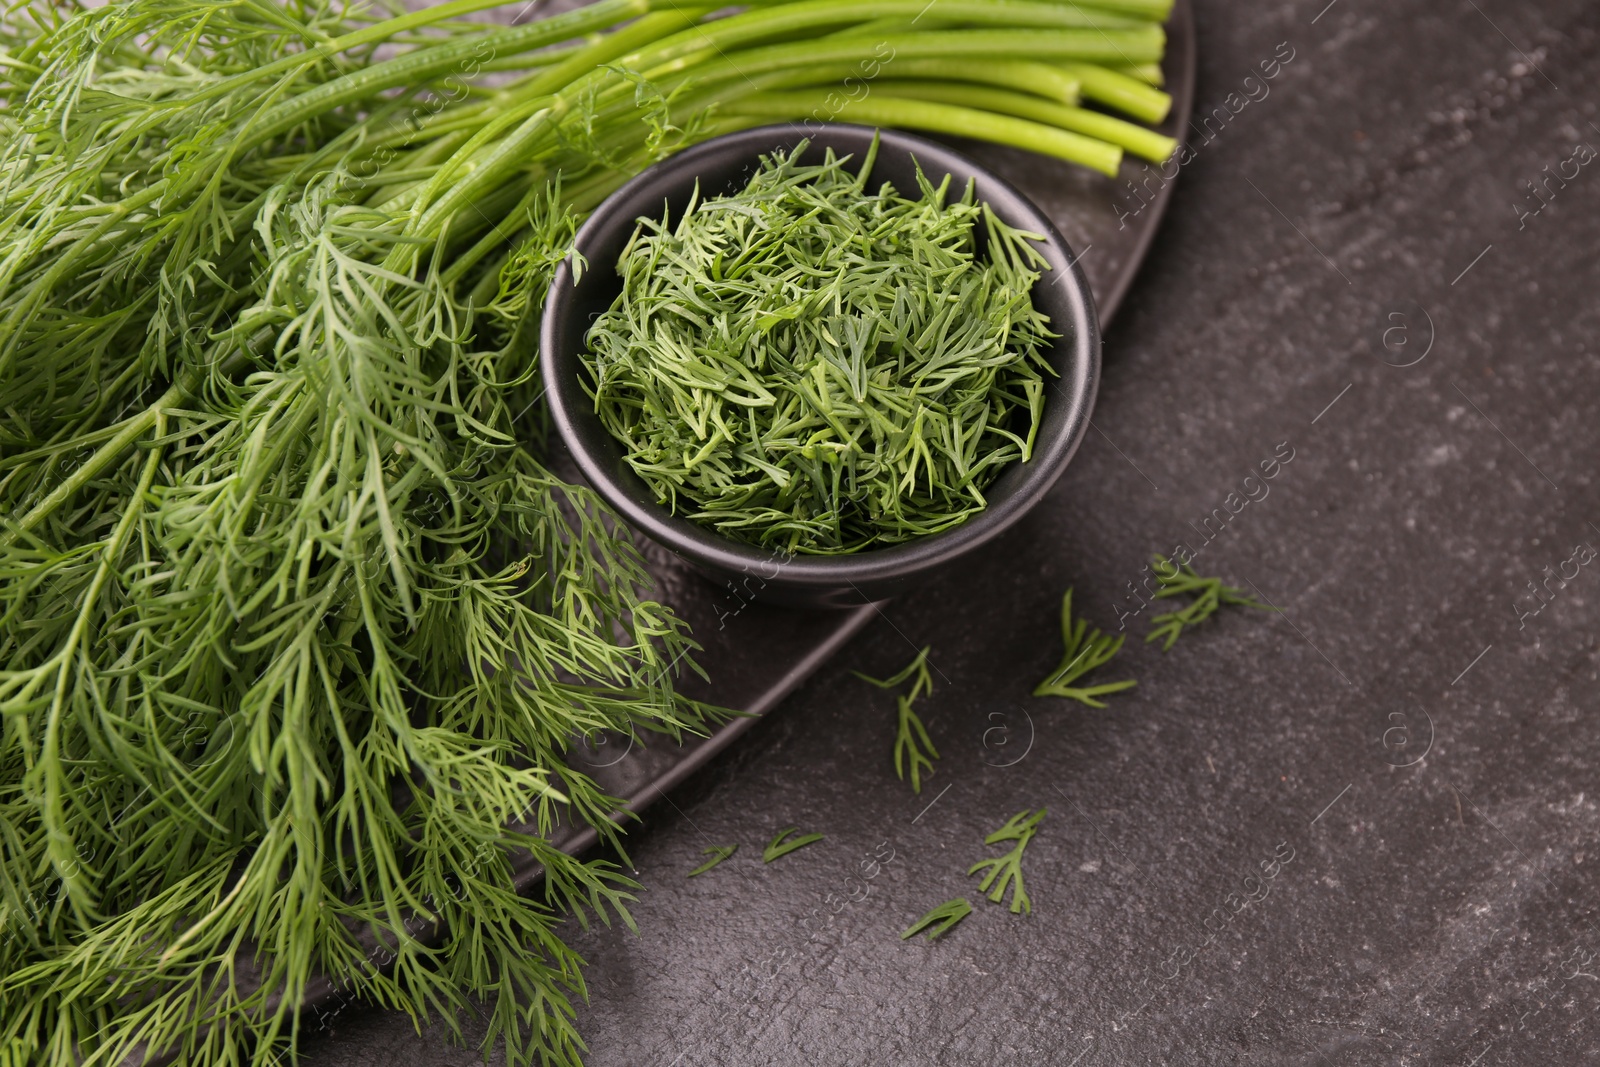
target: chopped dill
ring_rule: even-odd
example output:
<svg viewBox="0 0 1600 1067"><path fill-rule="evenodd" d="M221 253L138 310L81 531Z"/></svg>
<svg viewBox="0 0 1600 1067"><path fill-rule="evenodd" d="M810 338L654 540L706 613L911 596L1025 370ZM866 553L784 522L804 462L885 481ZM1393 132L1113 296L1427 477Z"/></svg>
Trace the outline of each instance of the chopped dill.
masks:
<svg viewBox="0 0 1600 1067"><path fill-rule="evenodd" d="M908 939L926 930L929 941L937 940L973 912L971 904L965 897L958 897L936 906L911 925L900 935L902 940Z"/></svg>
<svg viewBox="0 0 1600 1067"><path fill-rule="evenodd" d="M1152 558L1160 589L1153 595L1158 598L1190 595L1195 598L1184 608L1152 617L1152 630L1145 638L1147 643L1165 639L1161 650L1168 651L1184 630L1202 623L1224 605L1238 605L1272 611L1276 608L1245 595L1243 589L1224 585L1221 578L1202 578L1189 564L1177 565L1160 554L1155 554Z"/></svg>
<svg viewBox="0 0 1600 1067"><path fill-rule="evenodd" d="M897 734L894 749L894 764L897 775L903 782L909 769L913 792L920 794L922 772L925 768L931 776L934 762L939 756L920 718L913 710L913 701L932 690L931 676L927 663L931 645L922 649L912 663L889 679L877 679L855 671L857 677L877 687L888 689L901 684L915 676L911 691L898 696Z"/></svg>
<svg viewBox="0 0 1600 1067"><path fill-rule="evenodd" d="M1085 620L1072 618L1072 600L1073 590L1069 588L1063 598L1061 613L1061 627L1064 650L1060 663L1033 691L1033 696L1057 696L1076 700L1090 707L1103 708L1107 705L1099 697L1133 688L1138 682L1129 680L1083 687L1072 685L1078 678L1110 661L1123 646L1125 635L1112 638L1096 628L1090 628Z"/></svg>
<svg viewBox="0 0 1600 1067"><path fill-rule="evenodd" d="M1053 334L1029 295L1046 264L1031 234L1008 227L976 198L973 184L954 197L948 175L936 186L918 171L919 199L905 198L886 183L868 191L876 144L854 174L830 150L821 164L801 164L804 142L788 155L766 156L744 191L692 202L679 219L643 219L619 261L622 293L587 333L591 391L599 420L623 447L627 462L666 507L739 540L794 553L843 554L954 528L987 505L983 491L1006 465L1030 455L1044 404L1045 347Z"/></svg>
<svg viewBox="0 0 1600 1067"><path fill-rule="evenodd" d="M686 877L693 878L705 873L732 856L738 849L738 844L714 846L703 849L703 854L712 857L688 873Z"/></svg>
<svg viewBox="0 0 1600 1067"><path fill-rule="evenodd" d="M788 837L797 831L798 827L789 827L780 831L763 850L763 862L770 864L775 860L823 839L824 835L817 833L804 834L797 837Z"/></svg>
<svg viewBox="0 0 1600 1067"><path fill-rule="evenodd" d="M1047 814L1047 808L1042 807L1036 812L1026 809L1016 814L1001 827L985 837L985 844L992 845L1014 840L1014 847L1004 856L979 861L968 870L969 875L988 869L979 884L979 892L988 892L988 899L996 903L1000 903L1009 887L1011 891L1009 910L1014 914L1031 913L1031 901L1024 888L1021 866L1024 851Z"/></svg>

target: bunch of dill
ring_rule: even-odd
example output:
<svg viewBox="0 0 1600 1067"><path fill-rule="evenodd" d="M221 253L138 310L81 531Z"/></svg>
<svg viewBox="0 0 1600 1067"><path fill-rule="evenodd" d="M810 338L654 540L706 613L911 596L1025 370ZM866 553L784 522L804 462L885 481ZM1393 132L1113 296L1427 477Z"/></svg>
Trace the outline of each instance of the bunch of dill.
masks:
<svg viewBox="0 0 1600 1067"><path fill-rule="evenodd" d="M629 464L671 509L738 539L787 552L839 555L956 527L987 505L983 491L1008 463L1028 459L1042 410L1050 326L1029 295L1046 264L1031 235L1008 226L976 199L973 185L951 200L948 176L936 187L918 170L919 199L905 198L887 183L869 192L872 153L854 174L830 150L821 164L801 164L804 143L788 154L768 156L738 194L692 201L679 221L643 219L617 265L623 290L587 335L595 411L622 445Z"/></svg>
<svg viewBox="0 0 1600 1067"><path fill-rule="evenodd" d="M0 10L0 1063L270 1065L294 1054L303 1000L330 986L447 1026L476 1001L509 1062L576 1066L582 1054L573 1003L585 994L581 959L561 940L567 921L625 921L631 883L608 861L564 855L548 840L558 818L616 842L619 801L565 758L573 739L601 730L704 731L719 715L674 691L673 671L695 648L682 622L653 598L635 545L585 488L566 484L545 466L534 345L544 290L582 215L638 170L705 135L810 112L805 94L766 94L752 115L728 106L815 64L819 36L911 10L911 0L768 2L737 13L658 0L606 0L510 27L468 21L500 0L456 0L393 16L343 0L130 0L98 5L33 0ZM1160 57L1161 30L1057 3L962 3L949 31L895 33L902 54L940 58L969 79L1016 75L996 60L1028 47L1035 59L1148 63ZM876 122L995 131L999 140L1108 168L1121 152L1033 121L907 98ZM882 38L874 34L829 45L834 60L859 63ZM1116 0L1139 23L1164 16L1162 0ZM1078 77L1040 79L1065 104ZM534 867L543 888L519 896L517 873Z"/></svg>

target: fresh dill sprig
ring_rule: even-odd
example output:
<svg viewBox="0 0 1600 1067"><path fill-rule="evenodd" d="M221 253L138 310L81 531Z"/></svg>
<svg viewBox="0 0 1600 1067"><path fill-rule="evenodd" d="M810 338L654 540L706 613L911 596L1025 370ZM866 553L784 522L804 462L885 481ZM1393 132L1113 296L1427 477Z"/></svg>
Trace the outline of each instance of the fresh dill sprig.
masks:
<svg viewBox="0 0 1600 1067"><path fill-rule="evenodd" d="M939 756L920 718L913 710L913 702L933 688L927 661L931 646L922 649L912 663L889 679L876 679L858 671L852 672L859 678L877 687L888 689L901 684L915 676L911 691L898 696L897 734L894 749L894 764L897 775L903 782L909 772L914 793L920 794L921 778L924 768L931 775L934 763Z"/></svg>
<svg viewBox="0 0 1600 1067"><path fill-rule="evenodd" d="M900 935L902 940L908 939L927 929L928 940L935 940L945 934L973 912L971 904L965 897L958 897L936 906L911 925Z"/></svg>
<svg viewBox="0 0 1600 1067"><path fill-rule="evenodd" d="M830 149L822 163L801 164L804 142L788 155L767 156L741 193L692 202L680 219L644 219L619 260L622 292L587 334L595 411L633 468L671 510L740 540L797 553L841 554L950 529L986 507L985 489L1008 463L1029 458L1043 408L1048 322L1029 296L1046 264L1033 235L1007 226L967 187L955 197L948 175L937 187L918 171L919 199L905 198L887 184L868 191L876 144L854 174Z"/></svg>
<svg viewBox="0 0 1600 1067"><path fill-rule="evenodd" d="M1126 634L1113 638L1094 628L1090 628L1085 620L1072 618L1072 602L1073 590L1069 588L1063 598L1061 612L1061 628L1064 650L1061 662L1033 691L1033 696L1057 696L1077 700L1090 707L1105 708L1105 703L1097 698L1136 687L1136 679L1082 687L1072 685L1078 678L1110 661L1122 647Z"/></svg>
<svg viewBox="0 0 1600 1067"><path fill-rule="evenodd" d="M897 736L894 751L894 762L897 775L903 782L908 768L914 794L920 794L922 772L924 768L931 775L933 771L933 763L940 757L920 719L912 709L912 697L901 694L898 698Z"/></svg>
<svg viewBox="0 0 1600 1067"><path fill-rule="evenodd" d="M932 690L931 675L927 660L932 646L925 646L907 666L889 678L880 679L869 676L859 671L851 671L856 677L879 688L891 689L915 678L912 688L908 694L914 701Z"/></svg>
<svg viewBox="0 0 1600 1067"><path fill-rule="evenodd" d="M693 878L705 873L733 855L738 849L738 844L715 846L709 847L703 850L703 854L712 857L688 873L686 877Z"/></svg>
<svg viewBox="0 0 1600 1067"><path fill-rule="evenodd" d="M331 986L449 1027L476 996L486 1007L485 1046L503 1043L506 1061L574 1067L582 1058L572 1002L585 996L581 958L563 941L569 920L628 923L632 883L610 861L566 855L549 841L559 823L618 842L620 801L566 758L576 740L599 730L703 733L720 715L673 692L674 663L695 649L683 623L647 593L652 580L637 546L586 488L565 483L546 467L533 344L546 288L587 206L619 179L547 141L506 170L474 163L432 201L412 161L446 162L473 127L473 101L440 106L466 125L441 139L404 124L414 105L475 55L539 47L586 34L640 15L639 4L610 0L524 28L432 24L469 5L447 5L384 22L339 3L220 5L190 0L128 0L100 8L32 6L30 38L0 65L0 541L0 1045L32 1064L170 1061L203 1067L276 1064L291 1058L307 991ZM641 123L614 116L607 136L638 146L647 135ZM540 871L538 892L515 893L519 869ZM674 32L650 15L632 25Z"/></svg>
<svg viewBox="0 0 1600 1067"><path fill-rule="evenodd" d="M818 38L893 11L758 3L740 14L608 0L512 27L463 20L490 2L435 3L394 18L337 0L129 0L97 5L21 0L0 20L0 507L0 1057L32 1064L117 1064L150 1058L198 1067L266 1067L293 1059L307 993L332 987L452 1029L468 1003L485 1005L484 1055L501 1042L506 1063L577 1067L584 1051L572 1002L585 996L583 961L562 939L569 919L628 922L629 882L610 862L567 855L549 841L558 824L617 839L619 801L565 758L577 739L602 731L702 732L721 715L673 691L673 669L696 648L680 619L650 596L644 557L594 495L550 471L534 354L545 287L583 215L635 172L699 137L764 121L718 109L765 80L816 67ZM1059 61L1094 59L1111 38L1135 63L1160 58L1163 3L1136 12L1151 25L1084 36L1068 27L891 35L969 72L989 70L1024 40ZM991 135L1026 148L1061 149L1060 131L902 100L874 121ZM875 52L878 36L829 45L831 60L855 62ZM967 5L978 24L1005 27L1013 5ZM519 871L538 869L539 892L513 893Z"/></svg>
<svg viewBox="0 0 1600 1067"><path fill-rule="evenodd" d="M1008 887L1012 890L1009 910L1014 914L1031 913L1031 901L1024 888L1021 865L1024 852L1047 813L1047 808L1042 807L1036 812L1026 809L1016 814L1002 827L985 837L985 844L993 845L1008 841L1016 842L1011 850L1003 856L977 862L968 870L969 875L988 869L978 887L980 892L988 892L988 899L996 903L1002 901Z"/></svg>
<svg viewBox="0 0 1600 1067"><path fill-rule="evenodd" d="M789 827L780 831L763 850L763 862L768 863L825 838L821 833L810 833L791 838L787 835L795 833L798 827Z"/></svg>
<svg viewBox="0 0 1600 1067"><path fill-rule="evenodd" d="M1184 630L1202 623L1224 605L1236 605L1274 611L1278 609L1244 594L1244 589L1224 585L1222 579L1200 577L1190 564L1177 565L1159 553L1151 557L1160 587L1153 595L1158 598L1191 595L1196 598L1184 608L1152 617L1152 630L1145 637L1147 643L1165 639L1161 650L1168 651Z"/></svg>

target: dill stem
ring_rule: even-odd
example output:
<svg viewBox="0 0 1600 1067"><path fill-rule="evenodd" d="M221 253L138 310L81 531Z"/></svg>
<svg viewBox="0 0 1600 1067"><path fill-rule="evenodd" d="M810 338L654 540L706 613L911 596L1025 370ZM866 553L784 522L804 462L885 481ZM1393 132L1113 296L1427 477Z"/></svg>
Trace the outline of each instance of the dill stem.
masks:
<svg viewBox="0 0 1600 1067"><path fill-rule="evenodd" d="M476 169L445 191L442 196L424 209L407 228L407 236L436 236L451 217L504 180L509 174L525 164L527 157L542 135L551 130L557 120L566 114L570 106L564 98L556 98L549 107L540 109L523 121L521 126L492 147ZM383 267L392 270L403 270L415 253L414 249L400 243L387 257ZM451 159L464 159L475 147L473 140L486 145L489 136L476 136ZM419 193L419 206L425 202L430 188L436 189L443 184L438 175Z"/></svg>
<svg viewBox="0 0 1600 1067"><path fill-rule="evenodd" d="M618 63L636 71L668 93L690 84L702 95L732 83L739 94L802 71L873 61L889 67L888 59L875 49L888 48L894 62L936 60L968 64L973 70L1018 59L1116 61L1121 58L1158 60L1164 48L1164 32L1155 25L1133 30L975 30L889 35L867 51L867 38L829 38L765 45L727 54L728 36L721 28L744 17L737 16L666 39L656 49L622 56ZM1104 95L1133 99L1150 108L1149 93L1167 101L1167 95L1134 80L1085 63L1079 65L1109 76L1096 80ZM1048 87L1052 99L1075 101L1077 74L1065 69ZM600 95L600 102L608 109L628 108L632 98L620 83ZM981 130L968 135L989 139ZM1139 90L1130 96L1127 84Z"/></svg>
<svg viewBox="0 0 1600 1067"><path fill-rule="evenodd" d="M92 905L81 899L86 893L73 839L66 829L63 805L64 778L59 749L61 716L67 705L67 682L75 675L70 667L105 584L122 550L136 517L140 514L161 457L161 449L152 448L138 482L111 538L104 544L94 577L79 606L74 625L65 642L49 661L58 677L46 723L44 745L36 766L44 779L44 801L41 817L45 828L46 850L65 886L76 911L93 916ZM156 408L150 422L159 438L165 425L165 413Z"/></svg>
<svg viewBox="0 0 1600 1067"><path fill-rule="evenodd" d="M635 49L693 27L701 17L713 10L715 6L698 6L679 8L674 4L674 10L646 15L627 27L609 34L531 79L521 92L533 96L556 91L588 74L595 68Z"/></svg>
<svg viewBox="0 0 1600 1067"><path fill-rule="evenodd" d="M600 88L608 78L622 80L598 64L612 60L629 69L637 69L638 49L652 45L660 52L663 44L687 37L699 43L704 32L694 22L711 8L698 7L687 10L648 16L586 48L518 88L519 105L494 116L459 149L422 188L415 207L424 212L409 232L427 236L481 191L500 182L526 159L528 152L570 109L572 100L586 87ZM489 143L520 114L531 111L514 132L491 148ZM449 181L469 162L478 164L469 177L451 186ZM386 265L396 269L403 263L403 250L397 248ZM546 95L551 96L548 108L535 107ZM742 15L715 24L739 22ZM480 160L472 158L481 150L488 150Z"/></svg>
<svg viewBox="0 0 1600 1067"><path fill-rule="evenodd" d="M90 233L72 242L62 255L41 278L30 284L28 294L17 309L7 314L4 323L0 325L0 381L5 380L20 349L10 343L19 326L24 325L41 303L53 294L57 286L72 272L77 270L88 255L100 249L100 241L130 214L158 199L164 190L164 180L116 204ZM0 545L9 543L1 540Z"/></svg>
<svg viewBox="0 0 1600 1067"><path fill-rule="evenodd" d="M1098 18L1075 7L1046 0L947 0L961 21L1003 29L962 29L958 36L979 36L995 32L1009 32L1024 39L1038 30L1078 31L1115 57L1119 43L1140 50L1135 42L1154 37L1164 39L1161 29L1147 23ZM917 17L929 8L925 0L800 0L770 9L756 9L707 25L704 30L709 43L701 46L723 51L766 38L775 38L840 23L870 23L886 17ZM858 50L871 42L871 30L864 38L851 30L820 40L794 42L820 51L841 46ZM924 34L903 31L882 34L883 40L909 39ZM687 39L673 43L677 56L694 45ZM1158 54L1133 57L1123 62L1160 58Z"/></svg>
<svg viewBox="0 0 1600 1067"><path fill-rule="evenodd" d="M756 35L747 23L726 28L748 17L741 15L667 37L653 48L621 56L619 65L642 71L666 93L691 83L698 94L695 107L721 101L728 116L793 119L827 109L830 93L821 89L804 98L796 94L748 94L748 87L787 77L810 78L802 72L863 59L863 40L831 38L764 46L726 55L724 47ZM969 63L974 70L994 64L1014 62L1000 57L1031 54L1051 58L1123 55L1127 49L1158 59L1165 38L1158 27L1126 31L969 31L907 34L884 39L898 63L904 58ZM1020 118L927 103L904 102L887 108L873 104L870 97L849 103L853 118L866 123L896 124L1010 144L1091 167L1114 176L1122 154L1119 147L1080 134ZM548 128L585 89L602 84L603 70L559 89L551 113L535 115L520 131L519 151L527 152L542 134L533 124ZM631 86L616 78L600 95L602 119L621 115L633 109ZM842 8L838 0L802 0L813 19L831 17ZM1056 100L1071 94L1077 77L1069 71L1047 86ZM1164 100L1166 95L1128 78L1094 67L1114 80L1100 85L1129 83ZM497 179L483 160L472 177L482 185ZM496 150L503 171L516 163ZM457 187L451 190L459 204L471 198ZM1140 142L1147 150L1156 151L1153 142ZM877 3L856 10L876 11ZM436 188L446 183L436 174Z"/></svg>
<svg viewBox="0 0 1600 1067"><path fill-rule="evenodd" d="M469 37L421 49L334 79L273 106L261 115L260 125L240 147L240 152L255 147L317 115L372 96L386 90L418 84L448 72L476 56L482 40ZM492 55L525 53L578 34L602 29L650 10L652 0L604 0L567 14L539 20L496 34ZM480 0L470 0L486 7Z"/></svg>
<svg viewBox="0 0 1600 1067"><path fill-rule="evenodd" d="M128 448L148 432L159 426L166 409L178 407L200 387L204 377L202 373L189 370L182 373L163 395L140 413L126 420L121 431L104 444L86 461L58 484L50 493L19 520L9 525L0 536L0 549L10 548L19 537L31 531L74 496L83 486L120 460Z"/></svg>
<svg viewBox="0 0 1600 1067"><path fill-rule="evenodd" d="M947 58L1073 61L1129 61L1160 60L1166 37L1158 26L1124 30L1005 30L985 29L888 35L880 43L893 49L894 60ZM829 38L754 47L704 64L695 76L704 84L716 79L730 79L813 64L847 62L875 58L866 47L867 38ZM662 80L705 61L706 51L726 47L721 37L712 32L721 24L714 23L702 30L699 50L662 45L667 55L633 54L620 61L634 69L642 69L648 79ZM1155 90L1132 79L1124 79L1149 93Z"/></svg>
<svg viewBox="0 0 1600 1067"><path fill-rule="evenodd" d="M1173 5L1173 0L1085 0L1086 4L1098 9L1118 12L1157 22L1165 22L1170 15Z"/></svg>
<svg viewBox="0 0 1600 1067"><path fill-rule="evenodd" d="M600 37L561 56L559 61L497 91L477 105L439 110L443 122L426 122L414 116L417 126L401 124L368 140L371 145L407 144L425 130L430 137L464 128L476 130L513 107L525 107L532 101L548 96L625 52L690 27L712 9L704 6L645 15L628 27ZM321 94L314 102L316 112L369 96L374 92L413 84L430 76L448 71L451 66L477 54L465 48L472 40L433 47L425 57L415 53L374 66L326 85L340 87L337 93L323 93L320 86L287 103L297 105L308 98ZM517 54L543 45L548 32L536 38L526 30L546 24L544 19L497 35L492 55ZM290 119L275 120L270 129L275 134L308 117L312 107ZM404 62L416 58L417 62L407 67ZM371 75L383 71L382 79ZM478 70L490 69L485 63Z"/></svg>
<svg viewBox="0 0 1600 1067"><path fill-rule="evenodd" d="M490 253L500 250L502 264L513 252L503 246L528 226L527 210L545 195L547 176L541 173L534 175L518 203L451 263L441 276L448 285L457 282ZM630 174L618 171L602 170L561 189L561 203L582 217L628 180ZM480 305L491 297L499 282L499 270L489 270L472 293L472 303Z"/></svg>

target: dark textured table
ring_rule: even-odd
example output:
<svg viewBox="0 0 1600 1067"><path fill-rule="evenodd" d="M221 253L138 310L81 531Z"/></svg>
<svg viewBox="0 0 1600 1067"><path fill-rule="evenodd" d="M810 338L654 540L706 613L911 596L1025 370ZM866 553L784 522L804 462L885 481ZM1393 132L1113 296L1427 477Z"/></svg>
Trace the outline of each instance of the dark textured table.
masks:
<svg viewBox="0 0 1600 1067"><path fill-rule="evenodd" d="M1600 161L1600 10L1591 2L1305 0L1268 6L1199 0L1201 67L1195 158L1184 167L1169 223L1106 346L1106 376L1090 438L1049 500L1005 542L899 602L800 691L631 833L640 934L603 928L576 936L592 993L581 1019L596 1067L854 1064L1578 1064L1600 1059L1600 928L1594 889L1600 858L1600 565L1594 466L1600 451ZM1102 712L1027 695L1060 654L1056 607L1067 586L1091 621L1113 631L1149 552L1201 548L1196 567L1256 590L1282 614L1232 611L1185 635L1169 654L1139 642L1152 610L1125 619L1134 638L1106 674L1140 680ZM470 1064L479 1056L395 1017L348 1008L306 1050L310 1065ZM894 671L928 643L937 689L919 708L944 758L919 797L893 776L894 699L849 675ZM981 838L1021 808L1050 807L1023 865L1034 911L1023 917L979 899L966 867L993 852ZM960 894L977 910L942 942L900 941L898 932L929 907ZM789 824L824 833L827 840L763 867L761 845ZM1243 81L1284 42L1293 55L1264 98ZM685 880L706 846L739 842L740 853L708 875ZM1275 452L1294 456L1266 486L1243 480Z"/></svg>

